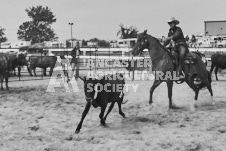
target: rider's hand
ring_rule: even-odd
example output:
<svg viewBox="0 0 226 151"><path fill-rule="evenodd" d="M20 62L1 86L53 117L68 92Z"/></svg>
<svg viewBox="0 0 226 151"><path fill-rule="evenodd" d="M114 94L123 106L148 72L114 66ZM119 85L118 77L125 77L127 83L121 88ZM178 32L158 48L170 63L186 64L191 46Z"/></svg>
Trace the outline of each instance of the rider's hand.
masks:
<svg viewBox="0 0 226 151"><path fill-rule="evenodd" d="M172 37L167 37L165 40L165 42L171 41L172 39Z"/></svg>

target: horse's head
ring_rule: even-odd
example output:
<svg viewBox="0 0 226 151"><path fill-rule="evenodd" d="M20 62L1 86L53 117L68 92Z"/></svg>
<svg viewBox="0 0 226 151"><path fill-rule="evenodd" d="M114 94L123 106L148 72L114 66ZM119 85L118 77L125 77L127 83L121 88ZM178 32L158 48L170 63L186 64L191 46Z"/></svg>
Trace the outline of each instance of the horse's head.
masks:
<svg viewBox="0 0 226 151"><path fill-rule="evenodd" d="M149 47L149 43L147 39L148 36L147 31L146 29L143 33L138 34L137 42L133 48L132 53L135 57L136 56L140 54L142 54L143 50L148 48Z"/></svg>

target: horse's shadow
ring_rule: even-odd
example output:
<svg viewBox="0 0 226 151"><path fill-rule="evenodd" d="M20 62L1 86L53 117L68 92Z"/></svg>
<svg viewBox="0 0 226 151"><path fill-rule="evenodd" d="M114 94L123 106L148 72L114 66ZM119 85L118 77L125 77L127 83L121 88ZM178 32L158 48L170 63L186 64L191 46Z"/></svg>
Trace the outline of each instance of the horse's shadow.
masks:
<svg viewBox="0 0 226 151"><path fill-rule="evenodd" d="M149 113L145 115L131 115L128 117L124 119L122 119L122 125L130 125L128 126L135 125L139 125L139 127L140 127L144 126L148 124L150 127L150 123L152 125L157 125L162 126L168 123L172 123L179 122L179 117L177 116L174 117L174 114L176 114L182 111L182 109L180 109L173 111L169 111L165 113Z"/></svg>
<svg viewBox="0 0 226 151"><path fill-rule="evenodd" d="M202 111L207 111L214 110L218 111L216 110L226 109L226 102L224 101L216 101L216 103L217 104L213 105L210 103L202 103L199 105L198 106L197 110Z"/></svg>
<svg viewBox="0 0 226 151"><path fill-rule="evenodd" d="M190 105L178 106L178 109L171 110L163 111L165 112L160 111L156 111L154 110L149 112L149 113L145 112L138 114L134 113L126 115L126 118L123 118L116 123L115 121L113 122L107 122L107 126L105 127L99 125L95 128L102 131L113 131L120 130L121 132L138 134L141 130L144 127L155 128L159 126L160 127L165 127L169 125L177 126L183 126L183 124L181 125L181 121L192 121L192 116L200 111L205 112L215 111L218 112L218 111L226 109L226 102L224 101L216 101L216 105L215 106L210 103L212 102L201 102L197 103L196 113L191 113L190 110ZM92 130L88 130L89 133L90 132L94 130ZM84 131L84 133L87 133L87 131Z"/></svg>
<svg viewBox="0 0 226 151"><path fill-rule="evenodd" d="M125 119L122 120L122 125L125 124L127 125L140 123L144 125L145 125L144 123L152 124L156 124L160 126L171 123L177 123L182 119L191 117L190 116L190 114L194 114L197 112L202 111L206 112L211 111L218 111L224 109L226 109L226 102L224 101L218 101L217 100L216 105L212 105L211 102L202 102L197 104L196 108L196 112L192 113L191 113L189 105L183 106L179 106L178 109L170 110L169 110L165 113L151 113L151 112L145 115L131 115Z"/></svg>

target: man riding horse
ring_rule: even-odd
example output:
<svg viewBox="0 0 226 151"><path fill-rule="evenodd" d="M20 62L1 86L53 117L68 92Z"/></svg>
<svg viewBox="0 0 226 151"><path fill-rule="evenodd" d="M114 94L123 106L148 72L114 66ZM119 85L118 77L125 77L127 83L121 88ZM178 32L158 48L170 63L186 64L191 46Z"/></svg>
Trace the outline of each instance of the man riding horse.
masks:
<svg viewBox="0 0 226 151"><path fill-rule="evenodd" d="M173 17L171 17L168 21L168 23L170 27L169 31L168 36L165 40L164 42L164 46L166 46L172 41L173 41L175 46L173 50L179 55L179 65L177 71L179 78L181 79L185 77L184 71L184 67L185 55L189 52L188 47L187 45L182 31L181 29L182 28L175 26L179 24L179 21L177 20Z"/></svg>

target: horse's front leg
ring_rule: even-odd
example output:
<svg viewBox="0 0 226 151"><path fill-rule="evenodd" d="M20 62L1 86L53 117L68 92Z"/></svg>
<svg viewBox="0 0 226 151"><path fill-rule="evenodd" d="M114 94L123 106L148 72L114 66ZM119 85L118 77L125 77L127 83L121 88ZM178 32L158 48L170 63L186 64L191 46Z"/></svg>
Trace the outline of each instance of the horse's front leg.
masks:
<svg viewBox="0 0 226 151"><path fill-rule="evenodd" d="M155 80L150 90L150 93L149 104L152 104L153 102L152 98L153 94L154 91L156 87L158 87L161 83L163 81L157 80L155 78Z"/></svg>
<svg viewBox="0 0 226 151"><path fill-rule="evenodd" d="M165 83L167 83L168 92L169 104L169 109L175 109L179 108L177 107L175 106L177 105L173 104L172 99L172 93L173 85L173 81L171 80L169 80Z"/></svg>

